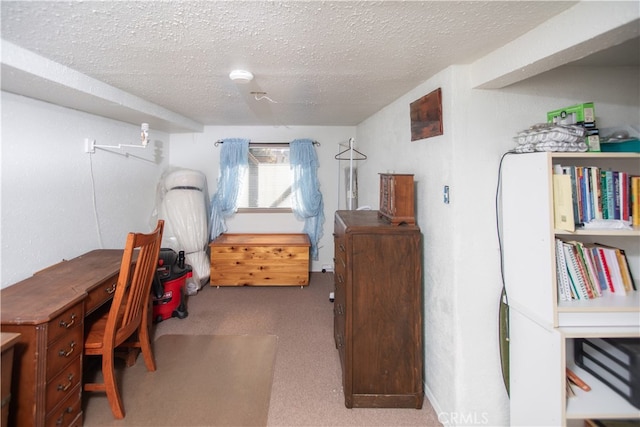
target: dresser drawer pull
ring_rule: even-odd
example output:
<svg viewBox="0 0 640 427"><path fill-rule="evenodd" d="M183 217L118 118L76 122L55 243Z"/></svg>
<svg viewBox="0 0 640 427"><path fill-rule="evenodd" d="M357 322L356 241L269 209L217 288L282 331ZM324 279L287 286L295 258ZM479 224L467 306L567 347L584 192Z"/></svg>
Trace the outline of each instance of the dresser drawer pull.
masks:
<svg viewBox="0 0 640 427"><path fill-rule="evenodd" d="M60 357L69 357L74 351L75 345L75 341L71 341L69 346L70 348L68 352L65 352L65 351L61 349L58 353Z"/></svg>
<svg viewBox="0 0 640 427"><path fill-rule="evenodd" d="M72 313L70 322L65 322L67 321L61 320L59 322L59 326L68 329L74 325L75 323L76 318L76 314L74 313Z"/></svg>
<svg viewBox="0 0 640 427"><path fill-rule="evenodd" d="M60 426L63 425L65 415L73 413L73 407L67 407L61 414L57 420L56 421L56 426Z"/></svg>
<svg viewBox="0 0 640 427"><path fill-rule="evenodd" d="M347 251L346 250L344 245L343 244L339 244L339 249L343 252Z"/></svg>
<svg viewBox="0 0 640 427"><path fill-rule="evenodd" d="M59 391L61 391L65 392L73 385L73 381L72 381L74 376L70 373L68 376L68 382L66 385L58 384L57 389Z"/></svg>
<svg viewBox="0 0 640 427"><path fill-rule="evenodd" d="M117 283L118 282L114 282L110 287L106 288L105 287L105 292L110 295L114 293L116 289Z"/></svg>
<svg viewBox="0 0 640 427"><path fill-rule="evenodd" d="M2 397L1 403L1 407L3 408L9 404L11 400L11 395L10 393L3 398Z"/></svg>

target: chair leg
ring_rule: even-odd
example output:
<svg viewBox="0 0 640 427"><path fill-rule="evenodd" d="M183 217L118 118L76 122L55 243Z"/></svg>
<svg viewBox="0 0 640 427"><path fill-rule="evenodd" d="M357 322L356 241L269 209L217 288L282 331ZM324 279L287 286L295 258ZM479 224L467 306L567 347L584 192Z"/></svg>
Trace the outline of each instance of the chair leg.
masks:
<svg viewBox="0 0 640 427"><path fill-rule="evenodd" d="M107 352L102 356L102 370L106 394L113 414L115 419L122 419L126 416L115 376L113 351Z"/></svg>
<svg viewBox="0 0 640 427"><path fill-rule="evenodd" d="M149 334L149 330L145 322L142 322L141 326L139 327L138 332L139 345L148 371L156 371L156 365L154 355L151 347Z"/></svg>

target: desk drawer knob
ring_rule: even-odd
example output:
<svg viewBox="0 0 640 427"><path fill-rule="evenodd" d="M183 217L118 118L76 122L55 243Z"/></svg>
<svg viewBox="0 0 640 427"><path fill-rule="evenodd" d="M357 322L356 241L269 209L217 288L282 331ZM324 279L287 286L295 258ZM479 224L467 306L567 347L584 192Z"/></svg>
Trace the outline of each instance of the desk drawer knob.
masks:
<svg viewBox="0 0 640 427"><path fill-rule="evenodd" d="M110 295L114 293L116 290L117 282L114 282L110 287L106 288L105 287L105 292Z"/></svg>
<svg viewBox="0 0 640 427"><path fill-rule="evenodd" d="M69 351L66 351L61 349L58 353L60 357L69 357L74 351L75 345L75 341L71 341L69 345L70 348Z"/></svg>
<svg viewBox="0 0 640 427"><path fill-rule="evenodd" d="M62 320L59 321L59 326L68 329L74 325L75 323L76 318L76 314L72 312L71 317L71 318L69 322Z"/></svg>

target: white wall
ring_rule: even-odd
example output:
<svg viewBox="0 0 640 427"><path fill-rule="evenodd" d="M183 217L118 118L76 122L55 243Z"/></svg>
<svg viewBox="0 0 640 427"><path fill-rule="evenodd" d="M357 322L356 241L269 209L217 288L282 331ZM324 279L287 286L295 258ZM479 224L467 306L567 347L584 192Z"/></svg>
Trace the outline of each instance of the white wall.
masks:
<svg viewBox="0 0 640 427"><path fill-rule="evenodd" d="M312 271L321 271L324 265L333 265L333 214L338 208L345 209L344 178L339 182L342 186L338 188L339 165L345 166L344 162L335 161L334 156L344 149L340 144L348 144L348 139L355 136L355 127L343 126L336 127L326 126L257 126L251 127L207 126L203 133L175 134L171 135L171 147L170 151L171 167L192 169L202 171L206 176L210 197L215 193L218 178L220 146L213 145L216 141L226 138L247 138L255 142L289 142L298 138L308 138L321 143L316 148L319 160L318 174L325 208L324 234L319 243L319 259L312 262ZM253 232L270 233L285 232L301 232L304 224L296 219L292 213L283 214L271 213L237 213L226 221L229 233Z"/></svg>
<svg viewBox="0 0 640 427"><path fill-rule="evenodd" d="M154 206L156 186L162 169L168 164L168 134L150 130L151 143L145 150L133 148L128 151L146 160L109 153L99 150L90 155L84 152L84 138L93 138L98 145L139 144L140 127L84 113L9 93L1 92L2 117L1 170L1 287L5 287L30 276L37 271L65 259L69 259L98 248L122 248L128 231L150 231L149 219Z"/></svg>
<svg viewBox="0 0 640 427"><path fill-rule="evenodd" d="M512 139L516 132L536 123L545 121L547 111L582 102L594 101L599 128L639 122L640 113L640 88L638 68L589 68L563 67L500 90L473 90L470 85L469 66L455 66L441 72L365 121L357 128L357 139L370 158L361 172L360 201L377 205L378 189L377 173L387 171L416 174L417 220L424 236L425 370L427 396L438 412L443 423L451 425L479 424L492 425L509 425L508 400L501 378L498 338L498 306L501 286L499 250L496 231L495 198L499 161L502 154L515 146ZM444 135L413 142L410 136L409 103L439 87L443 90ZM443 204L443 185L450 185L451 204Z"/></svg>

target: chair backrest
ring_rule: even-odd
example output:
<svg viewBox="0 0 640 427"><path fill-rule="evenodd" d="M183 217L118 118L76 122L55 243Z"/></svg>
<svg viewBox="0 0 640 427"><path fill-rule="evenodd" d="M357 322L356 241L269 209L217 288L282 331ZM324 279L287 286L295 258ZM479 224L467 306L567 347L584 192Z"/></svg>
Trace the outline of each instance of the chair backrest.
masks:
<svg viewBox="0 0 640 427"><path fill-rule="evenodd" d="M105 328L104 343L104 348L115 348L124 342L137 330L141 323L147 321L148 309L152 281L156 272L164 224L164 220L158 220L156 229L149 234L137 233L128 233L126 244L123 255L116 289ZM133 257L137 254L137 258Z"/></svg>

